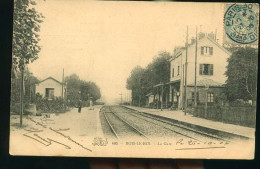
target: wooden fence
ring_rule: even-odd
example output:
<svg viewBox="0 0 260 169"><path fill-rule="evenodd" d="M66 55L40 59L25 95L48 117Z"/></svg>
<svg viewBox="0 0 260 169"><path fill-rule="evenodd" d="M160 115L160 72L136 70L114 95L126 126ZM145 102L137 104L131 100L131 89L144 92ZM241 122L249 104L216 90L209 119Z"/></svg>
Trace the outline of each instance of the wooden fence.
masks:
<svg viewBox="0 0 260 169"><path fill-rule="evenodd" d="M194 109L193 114L195 116L204 118L217 121L245 126L250 127L255 127L256 121L256 107L250 106L241 107L221 106L207 106L207 108L204 106L196 106L198 107Z"/></svg>

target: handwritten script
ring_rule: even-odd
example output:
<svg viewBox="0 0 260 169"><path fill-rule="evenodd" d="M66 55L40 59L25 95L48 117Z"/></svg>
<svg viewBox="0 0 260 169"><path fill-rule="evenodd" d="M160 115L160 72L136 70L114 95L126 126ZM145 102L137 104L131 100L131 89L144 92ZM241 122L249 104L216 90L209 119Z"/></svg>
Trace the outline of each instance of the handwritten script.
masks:
<svg viewBox="0 0 260 169"><path fill-rule="evenodd" d="M70 137L70 136L64 134L62 131L66 131L70 129L69 128L65 129L55 129L51 127L48 128L47 125L41 124L43 123L38 122L33 119L29 117L26 118L35 124L35 125L42 126L43 130L41 130L37 128L23 129L27 131L23 136L24 136L33 140L45 146L49 146L53 144L51 143L55 143L64 146L64 148L68 149L72 149L71 148L70 146L65 144L60 141L58 141L52 138L46 137L48 138L45 138L39 134L41 133L45 130L43 129L48 129L57 134L65 138L71 142L82 148L91 152L92 152L92 150L84 146Z"/></svg>
<svg viewBox="0 0 260 169"><path fill-rule="evenodd" d="M176 146L182 146L181 148L177 148L174 150L184 150L201 149L211 149L222 148L226 148L226 145L230 144L229 143L229 141L205 141L205 142L194 140L188 140L184 141L184 139L181 139L176 142Z"/></svg>

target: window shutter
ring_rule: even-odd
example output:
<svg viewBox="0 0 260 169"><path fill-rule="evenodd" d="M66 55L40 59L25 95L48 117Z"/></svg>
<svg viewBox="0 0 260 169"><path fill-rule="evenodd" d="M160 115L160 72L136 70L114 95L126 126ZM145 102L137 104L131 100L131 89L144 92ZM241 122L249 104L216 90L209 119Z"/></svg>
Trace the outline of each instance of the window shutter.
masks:
<svg viewBox="0 0 260 169"><path fill-rule="evenodd" d="M201 55L204 55L204 47L201 47Z"/></svg>
<svg viewBox="0 0 260 169"><path fill-rule="evenodd" d="M174 67L172 70L172 77L174 77Z"/></svg>
<svg viewBox="0 0 260 169"><path fill-rule="evenodd" d="M211 64L210 67L210 75L213 75L213 64Z"/></svg>
<svg viewBox="0 0 260 169"><path fill-rule="evenodd" d="M200 64L200 75L204 74L203 73L203 66L204 65Z"/></svg>
<svg viewBox="0 0 260 169"><path fill-rule="evenodd" d="M212 55L213 55L213 47L210 47L209 50L209 54Z"/></svg>

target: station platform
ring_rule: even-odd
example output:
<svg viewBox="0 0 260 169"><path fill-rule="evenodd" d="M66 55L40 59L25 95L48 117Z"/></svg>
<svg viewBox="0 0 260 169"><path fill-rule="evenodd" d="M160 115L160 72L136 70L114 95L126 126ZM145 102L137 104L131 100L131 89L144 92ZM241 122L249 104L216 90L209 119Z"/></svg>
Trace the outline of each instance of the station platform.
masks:
<svg viewBox="0 0 260 169"><path fill-rule="evenodd" d="M131 106L123 106L130 109L140 112L151 114L156 116L160 116L166 118L174 120L176 122L189 127L195 128L199 130L203 130L207 132L212 132L217 133L223 135L233 135L237 137L243 137L251 139L255 139L255 128L253 128L242 126L215 121L210 120L197 117L195 117L192 115L187 113L185 116L185 113L181 110L174 110L162 109L164 110L158 109L154 109L146 108Z"/></svg>
<svg viewBox="0 0 260 169"><path fill-rule="evenodd" d="M99 114L100 108L103 106L93 106L93 108L85 107L81 109L81 113L78 113L78 108L71 108L68 112L56 114L51 113L47 119L43 116L23 116L23 126L21 129L19 126L19 115L11 115L10 122L11 137L14 144L18 144L21 140L27 140L28 139L22 135L28 130L41 128L42 132L40 133L48 135L51 133L49 128L57 129L61 129L65 133L74 138L78 138L80 140L93 140L93 137L104 137L103 131L102 131L100 119ZM52 135L52 139L58 139L57 135ZM47 126L46 128L42 128L41 125Z"/></svg>
<svg viewBox="0 0 260 169"><path fill-rule="evenodd" d="M91 137L94 135L98 137L102 137L103 136L103 132L101 126L100 117L99 119L99 114L100 108L103 106L93 106L93 110L88 107L84 107L81 109L81 113L78 113L78 109L76 108L71 109L70 111L59 115L60 116L53 116L53 118L52 118L55 122L54 126L57 128L65 127L70 128L71 133L72 133L77 136L84 136Z"/></svg>

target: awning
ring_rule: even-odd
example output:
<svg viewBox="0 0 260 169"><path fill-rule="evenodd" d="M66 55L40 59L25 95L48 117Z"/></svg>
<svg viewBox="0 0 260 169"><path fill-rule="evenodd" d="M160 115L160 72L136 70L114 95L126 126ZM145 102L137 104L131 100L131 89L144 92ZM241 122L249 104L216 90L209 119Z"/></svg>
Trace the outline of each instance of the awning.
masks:
<svg viewBox="0 0 260 169"><path fill-rule="evenodd" d="M176 81L172 81L165 83L160 83L156 85L152 86L155 87L159 87L171 84L179 83L181 81L179 80L174 80Z"/></svg>
<svg viewBox="0 0 260 169"><path fill-rule="evenodd" d="M150 96L154 94L152 92L145 95L146 96Z"/></svg>
<svg viewBox="0 0 260 169"><path fill-rule="evenodd" d="M211 79L205 78L204 79L197 81L197 86L199 87L203 87L207 86L212 87L224 87L224 84L217 82ZM195 86L195 83L194 82L187 85L188 86Z"/></svg>
<svg viewBox="0 0 260 169"><path fill-rule="evenodd" d="M169 85L167 84L172 84L179 83L181 81L179 80L174 80L176 81L171 81L165 84Z"/></svg>

